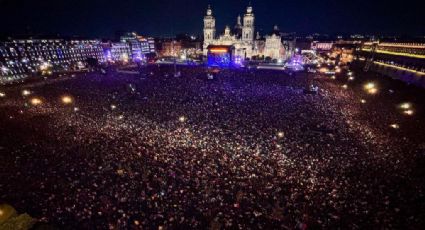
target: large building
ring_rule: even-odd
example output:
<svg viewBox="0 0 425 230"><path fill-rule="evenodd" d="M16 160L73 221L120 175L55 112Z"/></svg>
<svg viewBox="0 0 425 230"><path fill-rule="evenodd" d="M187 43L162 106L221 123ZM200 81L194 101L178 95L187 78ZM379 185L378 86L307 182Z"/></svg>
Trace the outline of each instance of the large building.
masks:
<svg viewBox="0 0 425 230"><path fill-rule="evenodd" d="M232 32L229 26L226 27L223 35L216 36L216 24L215 18L213 15L213 11L209 5L204 20L204 27L203 31L204 33L203 54L206 56L208 52L207 48L211 45L224 46L234 46L234 55L243 59L251 59L255 56L266 57L273 59L281 59L286 57L285 52L285 47L282 43L280 35L275 33L265 36L263 40L259 35L255 36L255 17L252 6L248 6L241 22L241 17L237 16L237 22Z"/></svg>
<svg viewBox="0 0 425 230"><path fill-rule="evenodd" d="M177 57L181 55L182 45L180 41L172 40L168 40L166 41L162 41L161 44L161 49L160 56L167 57Z"/></svg>
<svg viewBox="0 0 425 230"><path fill-rule="evenodd" d="M125 42L116 42L114 43L109 43L104 46L106 52L105 52L107 56L107 60L110 62L128 62L133 56L132 48L129 43Z"/></svg>
<svg viewBox="0 0 425 230"><path fill-rule="evenodd" d="M5 83L19 81L27 77L44 69L48 66L54 71L68 71L84 64L88 58L97 59L99 63L106 61L101 43L97 40L75 40L53 39L22 39L18 40L11 40L0 42L0 83Z"/></svg>
<svg viewBox="0 0 425 230"><path fill-rule="evenodd" d="M365 63L365 70L369 70L397 79L425 88L425 43L415 43L411 42L407 43L391 42L379 42L364 42L357 50L355 55L357 60Z"/></svg>
<svg viewBox="0 0 425 230"><path fill-rule="evenodd" d="M333 46L334 48L334 43L332 42L325 42L313 41L311 44L311 48L312 50L323 51L328 51L332 50Z"/></svg>
<svg viewBox="0 0 425 230"><path fill-rule="evenodd" d="M111 62L125 62L135 60L142 57L147 54L155 53L155 46L153 38L144 38L133 33L122 38L120 42L109 42L103 43L99 40L87 40L45 39L11 39L0 42L0 84L3 84L21 81L31 75L37 75L48 67L49 72L64 72L84 68L90 59L96 59L98 63Z"/></svg>
<svg viewBox="0 0 425 230"><path fill-rule="evenodd" d="M156 52L155 47L155 42L153 38L148 37L148 38L138 35L134 32L130 33L127 33L119 38L122 43L126 43L129 45L131 52L131 57L134 59L140 59L146 55L147 54L154 53Z"/></svg>

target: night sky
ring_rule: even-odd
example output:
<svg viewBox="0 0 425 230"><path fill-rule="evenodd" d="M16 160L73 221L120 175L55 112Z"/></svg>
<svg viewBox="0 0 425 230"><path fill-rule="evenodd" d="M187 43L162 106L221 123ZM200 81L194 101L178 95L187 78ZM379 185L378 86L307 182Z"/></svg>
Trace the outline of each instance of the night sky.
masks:
<svg viewBox="0 0 425 230"><path fill-rule="evenodd" d="M168 36L179 33L202 34L202 19L209 3L213 8L213 12L216 17L218 33L222 33L226 24L234 25L238 14L243 14L249 1L241 0L37 0L0 0L0 35L36 34L41 35L53 34L68 35L76 35L88 37L113 37L116 31L135 31L143 35L158 36ZM362 33L392 35L425 35L425 8L423 0L406 0L397 2L378 0L310 0L252 0L256 20L256 29L266 32L270 31L275 23L284 32L343 34L350 33Z"/></svg>

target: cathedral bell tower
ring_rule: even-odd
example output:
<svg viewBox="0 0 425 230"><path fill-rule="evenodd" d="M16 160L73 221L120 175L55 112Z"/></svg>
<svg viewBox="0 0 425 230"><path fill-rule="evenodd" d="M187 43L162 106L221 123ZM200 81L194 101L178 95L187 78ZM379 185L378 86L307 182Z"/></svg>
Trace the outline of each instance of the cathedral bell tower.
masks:
<svg viewBox="0 0 425 230"><path fill-rule="evenodd" d="M243 18L242 37L242 41L250 43L252 43L254 39L254 22L255 18L253 12L252 6L248 6L247 9L246 13Z"/></svg>
<svg viewBox="0 0 425 230"><path fill-rule="evenodd" d="M213 15L212 14L212 10L210 6L209 5L205 16L204 17L204 30L203 28L204 36L204 42L203 47L204 55L208 54L207 53L207 47L212 43L215 38L216 29L215 28L215 19Z"/></svg>

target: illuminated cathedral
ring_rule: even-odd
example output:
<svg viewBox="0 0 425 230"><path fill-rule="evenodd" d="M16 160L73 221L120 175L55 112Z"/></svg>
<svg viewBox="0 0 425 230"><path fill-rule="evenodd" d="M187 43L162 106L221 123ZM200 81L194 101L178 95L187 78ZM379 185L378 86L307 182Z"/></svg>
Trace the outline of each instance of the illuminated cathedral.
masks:
<svg viewBox="0 0 425 230"><path fill-rule="evenodd" d="M227 25L223 34L216 37L216 31L215 18L213 15L213 11L209 5L204 20L204 28L203 30L204 34L203 53L206 57L208 50L208 46L212 45L233 46L234 48L235 55L243 59L251 59L255 56L262 57L268 57L276 60L285 59L285 49L281 41L281 36L277 33L273 33L264 37L264 39L260 39L259 32L255 37L255 29L254 25L255 19L252 6L248 6L242 20L240 15L237 18L237 22L234 28L232 29ZM277 26L274 27L275 31L277 30Z"/></svg>

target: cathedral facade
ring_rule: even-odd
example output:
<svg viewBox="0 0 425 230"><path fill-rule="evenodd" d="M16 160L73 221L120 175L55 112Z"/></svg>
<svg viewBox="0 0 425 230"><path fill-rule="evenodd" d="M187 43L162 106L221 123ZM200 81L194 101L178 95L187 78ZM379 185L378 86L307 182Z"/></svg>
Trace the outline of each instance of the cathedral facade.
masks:
<svg viewBox="0 0 425 230"><path fill-rule="evenodd" d="M204 34L203 53L206 57L208 51L207 48L210 45L220 45L233 46L235 49L235 55L245 59L251 59L255 56L262 57L267 57L278 60L284 57L284 47L282 44L280 35L275 33L268 35L263 38L260 37L258 31L255 37L255 29L254 25L255 19L252 6L248 6L242 20L240 16L237 17L237 22L234 28L232 29L227 25L223 34L216 37L216 30L215 19L211 8L209 5L204 20L204 28L203 30Z"/></svg>

